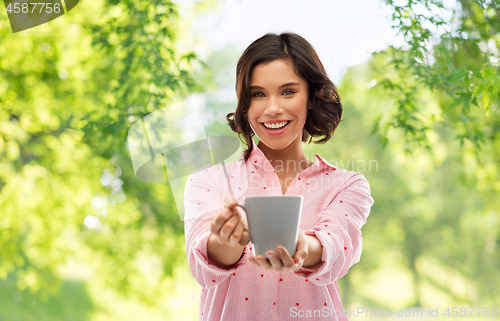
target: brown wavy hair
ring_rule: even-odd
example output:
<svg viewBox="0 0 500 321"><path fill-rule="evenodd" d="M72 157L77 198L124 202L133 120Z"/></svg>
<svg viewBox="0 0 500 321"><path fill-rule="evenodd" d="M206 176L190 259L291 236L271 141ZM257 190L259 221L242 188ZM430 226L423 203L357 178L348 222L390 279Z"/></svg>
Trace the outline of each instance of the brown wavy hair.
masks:
<svg viewBox="0 0 500 321"><path fill-rule="evenodd" d="M243 155L246 163L253 149L252 139L255 134L248 123L247 114L250 104L251 95L250 90L250 82L253 69L258 65L280 59L290 61L297 75L308 82L308 102L312 102L312 109L308 109L306 121L303 130L302 141L310 144L314 136L322 138L313 142L323 144L330 140L341 119L342 113L342 108L339 95L333 82L328 78L325 69L313 47L302 37L294 33L285 32L280 34L268 33L256 40L245 49L237 64L236 77L236 92L238 99L237 107L234 113L229 113L226 118L232 130L237 133L239 137L243 136L247 148Z"/></svg>

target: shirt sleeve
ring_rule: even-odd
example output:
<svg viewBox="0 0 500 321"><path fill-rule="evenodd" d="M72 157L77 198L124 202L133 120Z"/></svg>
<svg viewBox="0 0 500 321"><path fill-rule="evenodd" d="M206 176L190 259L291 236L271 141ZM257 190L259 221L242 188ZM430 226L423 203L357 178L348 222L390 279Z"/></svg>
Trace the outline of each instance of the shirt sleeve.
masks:
<svg viewBox="0 0 500 321"><path fill-rule="evenodd" d="M241 258L232 268L226 270L208 263L208 250L207 248L208 240L211 234L210 229L211 220L223 209L224 205L223 197L217 185L217 167L214 167L194 173L188 178L185 189L185 222L184 222L187 259L192 273L197 282L204 288L212 288L223 282L227 278L235 271L241 268L248 259L250 252L247 246L245 247Z"/></svg>
<svg viewBox="0 0 500 321"><path fill-rule="evenodd" d="M361 227L365 224L374 201L370 194L370 189L369 184L362 173L354 173L331 199L329 199L327 205L318 215L317 223L310 229L304 231L305 234L314 236L319 240L323 247L322 254L322 265L315 271L304 269L292 272L298 277L309 279L313 284L320 285L327 285L332 283L346 274L350 267L360 260L362 248L362 238Z"/></svg>

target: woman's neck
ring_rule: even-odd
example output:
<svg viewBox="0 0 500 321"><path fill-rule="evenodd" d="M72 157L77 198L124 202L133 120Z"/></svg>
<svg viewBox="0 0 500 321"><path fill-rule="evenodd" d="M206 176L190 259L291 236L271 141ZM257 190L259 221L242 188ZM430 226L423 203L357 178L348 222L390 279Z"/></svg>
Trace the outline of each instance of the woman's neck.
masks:
<svg viewBox="0 0 500 321"><path fill-rule="evenodd" d="M288 177L294 177L298 174L306 169L313 164L313 161L307 158L303 151L301 139L297 139L284 149L276 150L267 147L261 140L257 145L264 154L273 167L279 178Z"/></svg>

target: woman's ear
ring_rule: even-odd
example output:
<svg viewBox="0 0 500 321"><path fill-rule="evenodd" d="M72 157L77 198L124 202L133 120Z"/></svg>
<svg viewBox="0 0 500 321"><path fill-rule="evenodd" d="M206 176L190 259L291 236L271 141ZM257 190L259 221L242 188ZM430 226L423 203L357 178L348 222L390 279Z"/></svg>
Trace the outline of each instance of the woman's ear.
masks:
<svg viewBox="0 0 500 321"><path fill-rule="evenodd" d="M313 101L309 101L308 108L308 109L312 109L312 105L313 107L312 102Z"/></svg>

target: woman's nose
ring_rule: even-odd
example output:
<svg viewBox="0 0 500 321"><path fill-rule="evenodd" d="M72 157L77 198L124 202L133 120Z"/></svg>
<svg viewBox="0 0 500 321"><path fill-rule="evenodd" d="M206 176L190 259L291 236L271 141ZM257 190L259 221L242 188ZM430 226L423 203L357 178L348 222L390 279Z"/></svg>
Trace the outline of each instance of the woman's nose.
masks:
<svg viewBox="0 0 500 321"><path fill-rule="evenodd" d="M265 110L266 114L273 115L279 114L282 112L282 108L280 106L279 101L277 98L271 97L268 101L268 103Z"/></svg>

